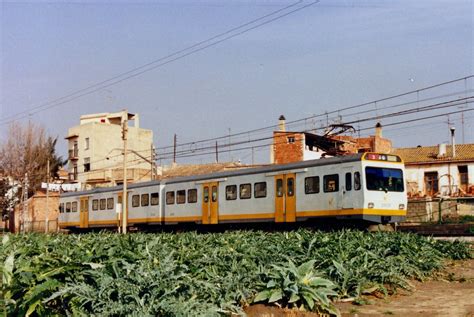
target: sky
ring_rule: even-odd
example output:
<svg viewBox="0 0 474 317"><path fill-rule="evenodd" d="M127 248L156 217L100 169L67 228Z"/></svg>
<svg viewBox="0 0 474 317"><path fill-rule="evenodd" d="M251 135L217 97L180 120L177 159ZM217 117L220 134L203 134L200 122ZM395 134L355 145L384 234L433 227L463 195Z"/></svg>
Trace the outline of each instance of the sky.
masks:
<svg viewBox="0 0 474 317"><path fill-rule="evenodd" d="M126 110L140 115L140 126L154 131L154 143L158 148L172 144L175 133L180 143L222 136L276 124L281 113L290 121L386 97L474 74L474 0L426 1L322 0L313 5L250 31L135 77L50 109L21 118L45 125L49 134L59 138L58 152L66 157L68 128L79 123L79 117L84 114ZM0 95L0 141L5 138L7 129L6 118L38 106L150 62L296 2L279 0L227 1L0 1L0 56L1 60ZM449 141L448 117L445 116L384 129L384 136L390 138L396 147L431 145ZM450 93L459 97L471 95L474 83L472 78L439 89L424 91L416 95L417 100ZM465 143L474 143L474 111L464 113L464 129L461 123L461 113L450 115L450 124L458 130L458 143L463 136ZM261 147L254 156L248 150L223 153L222 160L239 160L250 163L251 157L260 162L268 161L268 149ZM415 94L388 102L375 104L372 111L378 115L397 103L414 101ZM189 158L182 161L200 163L213 162L213 155ZM354 118L342 112L340 123ZM293 129L307 129L310 121ZM473 104L465 104L464 109L473 109ZM382 124L391 123L390 119L381 119ZM303 1L294 8L313 2ZM374 115L366 112L356 118ZM367 130L361 134L366 135L374 132Z"/></svg>

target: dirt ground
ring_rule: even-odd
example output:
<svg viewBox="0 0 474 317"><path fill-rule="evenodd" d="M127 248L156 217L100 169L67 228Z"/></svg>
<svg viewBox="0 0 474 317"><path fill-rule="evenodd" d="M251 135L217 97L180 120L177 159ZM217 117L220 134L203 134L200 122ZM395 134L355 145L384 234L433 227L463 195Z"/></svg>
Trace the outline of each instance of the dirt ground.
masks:
<svg viewBox="0 0 474 317"><path fill-rule="evenodd" d="M404 291L399 291L399 293L385 298L377 298L373 296L364 297L367 303L364 305L357 305L350 303L336 303L343 317L399 316L408 317L414 316L427 317L437 316L468 317L474 317L474 259L463 261L458 261L448 264L447 269L431 280L423 282L413 281L410 283L414 286L414 290L410 292ZM314 317L320 315L312 313L292 311L261 305L247 307L246 312L249 317Z"/></svg>
<svg viewBox="0 0 474 317"><path fill-rule="evenodd" d="M402 292L384 299L378 299L374 297L366 297L370 304L360 306L349 303L338 303L337 305L343 316L361 317L366 316L420 316L424 317L433 316L451 316L455 317L460 316L474 316L474 259L454 262L449 264L446 271L440 274L433 280L422 282L413 281L414 290L411 292Z"/></svg>

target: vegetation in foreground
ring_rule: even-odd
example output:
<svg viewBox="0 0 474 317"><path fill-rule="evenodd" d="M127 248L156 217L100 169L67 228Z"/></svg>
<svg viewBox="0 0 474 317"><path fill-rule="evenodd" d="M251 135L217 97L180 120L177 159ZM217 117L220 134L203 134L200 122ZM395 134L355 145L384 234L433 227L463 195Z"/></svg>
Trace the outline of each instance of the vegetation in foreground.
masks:
<svg viewBox="0 0 474 317"><path fill-rule="evenodd" d="M107 233L76 235L5 235L1 246L3 311L10 316L28 315L173 316L210 316L242 313L242 308L254 302L275 303L281 306L338 314L331 302L336 299L352 297L357 298L362 294L376 292L390 293L399 288L409 288L409 278L423 279L442 267L444 259L464 259L472 256L469 245L464 243L441 241L405 233L368 233L356 231L325 233L308 230L289 232L236 231L223 233L200 234L195 232L121 235Z"/></svg>

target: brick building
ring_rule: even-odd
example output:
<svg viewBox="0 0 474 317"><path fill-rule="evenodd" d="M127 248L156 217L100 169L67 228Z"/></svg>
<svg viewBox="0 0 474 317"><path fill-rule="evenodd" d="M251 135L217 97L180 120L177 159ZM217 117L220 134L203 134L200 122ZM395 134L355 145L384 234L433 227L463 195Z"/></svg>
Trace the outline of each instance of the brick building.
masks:
<svg viewBox="0 0 474 317"><path fill-rule="evenodd" d="M392 142L382 136L382 127L380 123L377 123L374 135L364 138L357 138L347 135L329 135L323 136L307 132L286 131L285 118L282 114L279 119L279 131L273 131L273 142L271 152L271 164L281 164L316 159L326 156L354 154L364 152L390 153L392 150Z"/></svg>

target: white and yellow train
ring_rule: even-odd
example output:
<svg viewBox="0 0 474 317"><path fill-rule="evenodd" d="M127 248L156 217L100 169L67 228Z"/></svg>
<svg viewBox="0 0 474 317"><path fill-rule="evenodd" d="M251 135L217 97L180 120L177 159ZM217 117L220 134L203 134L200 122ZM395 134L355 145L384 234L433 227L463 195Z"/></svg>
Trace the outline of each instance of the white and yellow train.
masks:
<svg viewBox="0 0 474 317"><path fill-rule="evenodd" d="M202 175L131 184L128 186L127 197L128 224L135 227L144 226L158 226L181 223L193 223L205 225L217 225L223 223L262 222L288 223L304 221L313 218L331 217L338 219L355 219L378 223L401 222L406 215L407 198L404 180L404 164L398 156L385 154L364 153L355 155L329 158L279 165L275 165ZM118 203L122 202L122 186L121 186L61 194L59 222L61 228L78 229L118 227L120 214L116 212Z"/></svg>

